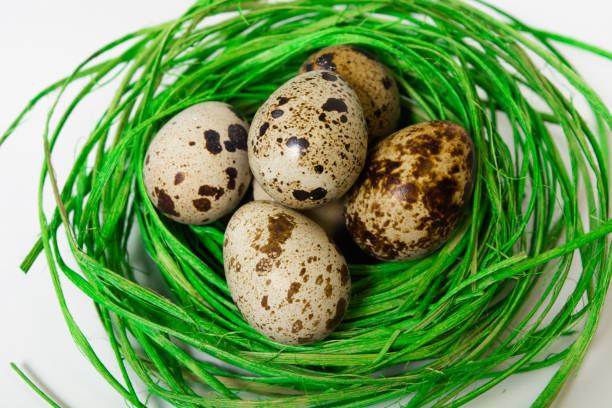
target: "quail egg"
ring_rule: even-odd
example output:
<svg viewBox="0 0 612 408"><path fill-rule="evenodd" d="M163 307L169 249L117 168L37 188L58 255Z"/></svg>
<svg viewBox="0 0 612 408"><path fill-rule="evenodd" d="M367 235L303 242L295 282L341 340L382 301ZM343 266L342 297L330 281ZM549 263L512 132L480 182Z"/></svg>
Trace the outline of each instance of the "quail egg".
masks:
<svg viewBox="0 0 612 408"><path fill-rule="evenodd" d="M208 224L231 212L239 203L251 180L248 162L247 141L249 125L239 113L230 105L224 103L210 101L194 105L182 111L168 121L159 131L150 144L144 158L143 179L147 194L155 206L166 216L180 223L196 225Z"/></svg>
<svg viewBox="0 0 612 408"><path fill-rule="evenodd" d="M408 260L424 256L442 245L457 226L462 211L471 198L473 182L474 150L472 141L463 127L448 121L433 121L417 124L400 130L379 142L372 151L361 179L348 195L345 210L347 228L358 245L365 251L381 260L392 261Z"/></svg>
<svg viewBox="0 0 612 408"><path fill-rule="evenodd" d="M248 143L249 162L254 177L264 190L276 201L291 208L306 209L320 206L344 195L355 181L363 167L367 151L367 131L361 106L355 92L339 75L329 71L311 71L291 79L275 91L259 109L255 115L249 132Z"/></svg>
<svg viewBox="0 0 612 408"><path fill-rule="evenodd" d="M296 345L309 343L321 340L331 333L341 322L349 303L351 280L345 259L324 231L313 221L298 212L270 201L253 201L239 208L230 219L226 230L223 249L225 275L232 298L246 321L256 330L265 336L279 343Z"/></svg>

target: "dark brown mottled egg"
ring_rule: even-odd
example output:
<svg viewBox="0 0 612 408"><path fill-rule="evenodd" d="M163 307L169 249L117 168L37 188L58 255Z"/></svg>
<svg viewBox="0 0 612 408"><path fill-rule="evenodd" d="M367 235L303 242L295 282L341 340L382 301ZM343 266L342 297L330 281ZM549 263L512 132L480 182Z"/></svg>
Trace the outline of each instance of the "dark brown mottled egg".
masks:
<svg viewBox="0 0 612 408"><path fill-rule="evenodd" d="M154 205L166 216L180 223L196 225L208 224L227 214L237 206L246 191L251 179L248 162L247 145L248 129L249 125L233 107L225 103L209 101L194 105L180 112L165 124L151 142L145 157L143 172L143 179L147 193Z"/></svg>
<svg viewBox="0 0 612 408"><path fill-rule="evenodd" d="M269 201L253 201L239 208L230 219L226 229L223 250L225 275L232 298L245 319L255 330L278 343L298 345L322 340L339 325L349 304L351 280L345 259L325 232L313 221L298 212Z"/></svg>
<svg viewBox="0 0 612 408"><path fill-rule="evenodd" d="M294 77L276 90L258 110L252 122L248 140L249 163L254 177L265 191L276 201L291 208L306 209L320 206L344 195L356 180L364 165L367 151L367 132L362 109L356 94L345 80L330 71L312 71Z"/></svg>
<svg viewBox="0 0 612 408"><path fill-rule="evenodd" d="M397 129L400 113L400 104L398 88L393 77L382 63L372 55L365 51L350 45L340 45L325 48L310 56L300 68L300 73L315 70L328 70L336 72L349 83L356 93L362 105L367 124L370 137L370 141L389 135Z"/></svg>
<svg viewBox="0 0 612 408"><path fill-rule="evenodd" d="M426 255L442 245L455 229L462 211L471 198L473 182L474 150L472 141L463 127L448 121L433 121L413 125L400 130L383 140L374 147L361 179L348 195L345 210L347 228L355 241L363 250L382 260L391 261L409 260Z"/></svg>

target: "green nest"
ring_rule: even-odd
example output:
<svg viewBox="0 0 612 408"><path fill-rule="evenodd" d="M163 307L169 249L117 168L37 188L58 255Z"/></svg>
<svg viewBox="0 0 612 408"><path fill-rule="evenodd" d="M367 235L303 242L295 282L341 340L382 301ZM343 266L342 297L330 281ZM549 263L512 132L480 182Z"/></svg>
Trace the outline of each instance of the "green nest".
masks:
<svg viewBox="0 0 612 408"><path fill-rule="evenodd" d="M456 0L341 1L241 2L202 0L177 19L129 34L97 51L66 78L39 93L0 140L0 144L16 129L24 115L46 95L55 96L44 133L45 160L40 178L39 209L41 237L22 266L25 271L44 250L61 309L75 342L94 367L133 407L147 406L132 382L137 376L152 393L179 407L361 407L384 401L402 400L406 407L458 407L512 375L560 363L559 368L533 406L548 406L584 356L596 327L611 275L609 203L609 169L607 137L612 126L611 112L551 43L562 42L612 59L612 54L568 38L537 30L483 3L474 8ZM477 153L475 190L471 211L449 243L430 256L416 261L370 265L349 265L354 284L351 303L343 323L327 340L304 346L286 346L271 342L246 324L232 301L223 275L222 246L226 219L209 226L191 227L176 224L160 215L146 196L141 173L144 154L153 135L171 116L190 105L209 100L230 102L250 118L272 91L296 74L300 64L315 50L335 44L354 44L375 54L392 72L400 88L404 125L431 119L448 119L461 124L472 134ZM70 175L61 182L54 176L52 155L75 108L102 86L114 86L115 92L75 159ZM93 300L116 356L115 377L99 359L71 315L59 282L62 274ZM135 236L144 246L166 283L162 292L149 289L129 260ZM43 189L50 184L57 206L52 215L43 211ZM68 239L70 253L61 250L57 240ZM68 257L78 262L79 271L69 268ZM581 101L587 109L576 109L573 101ZM64 101L69 87L76 96ZM57 101L68 107L60 112Z"/></svg>

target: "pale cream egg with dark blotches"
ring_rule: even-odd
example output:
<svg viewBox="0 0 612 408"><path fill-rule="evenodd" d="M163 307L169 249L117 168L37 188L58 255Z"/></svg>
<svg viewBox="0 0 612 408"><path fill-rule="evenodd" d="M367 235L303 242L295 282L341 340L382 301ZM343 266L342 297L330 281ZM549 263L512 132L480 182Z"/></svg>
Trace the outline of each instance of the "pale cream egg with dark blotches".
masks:
<svg viewBox="0 0 612 408"><path fill-rule="evenodd" d="M330 237L334 237L338 232L344 228L344 202L343 198L341 198L323 205L323 206L303 211L304 214L321 226ZM275 201L272 197L264 191L257 181L253 178L252 185L253 200L258 201Z"/></svg>
<svg viewBox="0 0 612 408"><path fill-rule="evenodd" d="M398 87L395 80L389 71L378 59L366 51L350 45L338 45L328 47L320 50L309 57L300 68L299 73L315 70L328 70L336 72L349 83L356 93L362 105L367 124L370 137L370 141L389 135L397 129L401 111Z"/></svg>
<svg viewBox="0 0 612 408"><path fill-rule="evenodd" d="M473 188L474 158L473 141L462 126L448 121L433 121L413 125L400 130L379 142L372 150L362 177L348 195L345 210L347 227L356 243L366 252L382 260L395 261L414 259L428 254L444 244L455 229L466 205L470 202Z"/></svg>
<svg viewBox="0 0 612 408"><path fill-rule="evenodd" d="M343 196L356 180L364 164L367 151L367 131L361 106L355 93L345 80L330 71L312 71L300 75L288 81L274 92L258 110L253 120L249 134L248 144L249 162L254 177L265 191L276 201L291 208L306 209L320 206Z"/></svg>
<svg viewBox="0 0 612 408"><path fill-rule="evenodd" d="M223 253L225 276L233 299L243 317L258 332L279 343L296 345L310 343L324 339L339 325L349 304L351 280L345 259L325 232L313 221L298 212L269 201L253 201L239 208L229 221L225 234Z"/></svg>
<svg viewBox="0 0 612 408"><path fill-rule="evenodd" d="M152 202L164 215L180 223L195 225L208 224L231 212L239 203L247 189L251 179L248 162L247 146L248 124L236 109L225 103L209 101L194 105L182 111L169 120L159 131L150 144L144 159L143 178L146 191Z"/></svg>

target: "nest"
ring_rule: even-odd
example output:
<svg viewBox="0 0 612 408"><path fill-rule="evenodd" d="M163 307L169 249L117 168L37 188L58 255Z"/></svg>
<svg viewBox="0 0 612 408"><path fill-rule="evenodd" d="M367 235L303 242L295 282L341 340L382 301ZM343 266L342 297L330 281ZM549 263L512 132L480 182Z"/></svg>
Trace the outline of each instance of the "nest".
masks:
<svg viewBox="0 0 612 408"><path fill-rule="evenodd" d="M534 406L547 406L582 359L595 330L611 275L606 234L610 233L607 136L612 124L609 110L552 43L562 42L612 59L612 54L564 37L533 29L500 11L481 4L476 8L455 0L367 1L295 1L283 3L199 1L178 19L126 35L97 51L69 76L46 89L33 100L0 141L11 135L25 114L47 94L55 95L44 134L45 158L40 189L50 184L58 207L47 215L40 205L41 237L22 266L25 271L44 250L62 311L77 346L115 390L135 407L147 406L132 384L137 377L152 393L179 407L221 406L226 407L359 407L399 399L408 406L459 407L514 374L562 363ZM354 283L351 303L342 325L326 340L301 347L276 344L248 326L233 303L223 276L222 249L226 218L208 226L180 226L159 214L147 197L141 175L145 150L155 133L174 113L207 99L229 102L250 117L275 89L296 74L301 63L315 50L337 44L354 44L376 55L394 75L401 93L403 125L443 118L462 124L473 137L476 151L474 198L471 210L452 239L430 257L410 262L348 265ZM104 85L116 90L79 152L68 177L60 182L54 174L52 152L61 142L65 124L77 106ZM94 302L116 357L116 362L101 362L71 315L62 291L60 275L65 276ZM135 241L143 245L164 280L156 291L130 261ZM77 90L64 111L57 108L70 87ZM61 251L57 240L66 238L71 251ZM69 257L77 261L78 271L69 267ZM586 109L574 108L578 100Z"/></svg>

